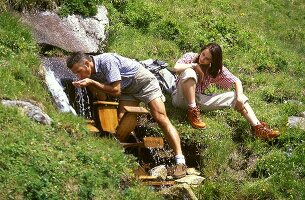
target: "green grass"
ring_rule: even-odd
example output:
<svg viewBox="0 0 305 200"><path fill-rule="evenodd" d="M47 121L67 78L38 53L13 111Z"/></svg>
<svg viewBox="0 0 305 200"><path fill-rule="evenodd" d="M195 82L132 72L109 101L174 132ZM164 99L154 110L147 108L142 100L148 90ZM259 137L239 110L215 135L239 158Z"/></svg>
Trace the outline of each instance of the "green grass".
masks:
<svg viewBox="0 0 305 200"><path fill-rule="evenodd" d="M53 119L52 125L41 125L31 120L18 108L4 106L0 103L0 199L121 199L160 199L157 194L152 193L149 189L142 186L134 179L132 171L137 165L135 158L125 154L121 146L113 139L101 138L88 133L84 119L68 114L60 113L56 108L42 78L41 65L38 55L39 51L28 29L20 24L18 19L5 12L0 15L0 37L6 39L0 41L0 64L0 99L25 100L31 100L37 102Z"/></svg>
<svg viewBox="0 0 305 200"><path fill-rule="evenodd" d="M262 141L252 136L247 122L232 109L201 113L208 126L208 130L194 130L187 121L184 112L171 106L171 98L167 97L166 107L170 118L180 133L183 147L196 146L199 152L198 167L206 179L195 191L198 199L305 199L305 173L304 150L305 131L287 126L288 117L305 111L305 103L304 56L305 43L304 38L305 22L303 13L305 5L303 1L279 1L273 0L261 1L222 0L210 1L183 0L151 1L145 0L133 1L103 1L109 12L110 24L107 51L112 51L140 60L150 58L162 59L172 66L183 53L189 51L198 51L203 43L216 42L223 47L224 61L228 68L242 80L245 92L259 119L280 130L282 134L276 141ZM55 109L40 77L39 70L38 50L27 30L8 14L2 14L0 22L0 36L6 40L0 40L0 98L23 99L30 98L42 104L45 109L56 121L51 127L40 126L30 121L16 109L1 108L1 156L1 197L48 198L60 198L64 196L68 199L110 196L115 199L153 199L157 197L132 181L127 189L120 189L120 181L125 180L125 171L135 164L133 159L122 153L120 149L110 141L91 136L86 133L82 119L60 114ZM74 2L64 5L63 15L74 11L91 13L81 5L73 6ZM18 5L22 7L22 1L14 1ZM33 1L31 5L38 5L40 1ZM184 149L186 155L195 154ZM62 174L63 167L67 173ZM6 7L0 3L0 8Z"/></svg>
<svg viewBox="0 0 305 200"><path fill-rule="evenodd" d="M237 113L232 110L225 110L203 113L202 116L208 125L208 129L203 131L192 129L186 120L185 113L172 107L168 96L166 105L170 118L181 134L182 142L185 146L190 145L185 143L197 144L200 148L200 169L206 180L195 192L200 199L304 199L305 194L301 188L304 187L304 173L305 166L302 160L302 154L304 150L304 131L290 128L286 126L288 117L304 111L305 107L304 55L304 33L305 23L303 13L305 4L299 1L231 1L225 0L200 2L196 1L147 1L127 2L124 7L118 10L109 5L111 28L108 51L115 51L126 56L142 59L148 57L163 59L172 66L179 57L186 51L198 51L203 43L218 42L224 49L224 61L230 70L242 80L245 92L259 119L268 122L271 126L280 130L282 134L279 139L272 142L267 142L256 139L251 135L248 123ZM160 43L167 46L160 47Z"/></svg>

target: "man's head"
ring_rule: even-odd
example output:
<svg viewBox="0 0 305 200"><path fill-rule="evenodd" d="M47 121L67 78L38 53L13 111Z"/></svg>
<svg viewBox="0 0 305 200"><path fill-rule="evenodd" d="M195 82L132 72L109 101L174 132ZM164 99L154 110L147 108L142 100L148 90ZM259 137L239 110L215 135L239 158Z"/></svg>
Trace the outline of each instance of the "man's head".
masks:
<svg viewBox="0 0 305 200"><path fill-rule="evenodd" d="M81 52L76 52L78 53L73 53L67 60L67 67L75 74L81 79L88 78L95 72L94 67L92 59L90 56Z"/></svg>

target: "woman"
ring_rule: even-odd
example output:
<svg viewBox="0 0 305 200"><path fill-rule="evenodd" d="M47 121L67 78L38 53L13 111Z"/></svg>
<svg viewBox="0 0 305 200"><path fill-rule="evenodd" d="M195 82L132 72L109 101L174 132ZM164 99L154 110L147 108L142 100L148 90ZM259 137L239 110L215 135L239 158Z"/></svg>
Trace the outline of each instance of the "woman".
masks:
<svg viewBox="0 0 305 200"><path fill-rule="evenodd" d="M205 128L206 124L200 119L200 110L207 111L231 107L241 113L250 124L254 131L256 136L267 139L278 137L280 132L273 130L267 126L267 124L258 120L254 112L248 102L248 98L243 93L243 89L241 81L230 72L227 68L223 66L223 60L221 47L217 44L211 42L210 44L203 46L199 54L190 52L183 55L176 63L173 71L180 75L177 80L177 88L172 95L172 102L174 106L182 108L187 108L187 117L191 124L195 128ZM234 85L235 91L226 92L221 94L205 94L206 89L213 83L224 89L228 89Z"/></svg>

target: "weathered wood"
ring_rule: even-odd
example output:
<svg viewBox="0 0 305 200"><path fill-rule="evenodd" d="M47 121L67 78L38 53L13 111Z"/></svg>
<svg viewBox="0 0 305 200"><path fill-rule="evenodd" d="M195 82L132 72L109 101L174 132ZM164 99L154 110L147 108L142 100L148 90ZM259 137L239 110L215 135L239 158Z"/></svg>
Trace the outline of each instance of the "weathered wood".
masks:
<svg viewBox="0 0 305 200"><path fill-rule="evenodd" d="M127 112L138 114L146 114L150 112L146 109L142 107L127 106L124 106L124 108L126 111Z"/></svg>
<svg viewBox="0 0 305 200"><path fill-rule="evenodd" d="M144 185L151 186L171 186L176 184L176 182L174 181L144 181L142 182Z"/></svg>
<svg viewBox="0 0 305 200"><path fill-rule="evenodd" d="M100 132L98 128L96 128L92 122L87 122L87 129L90 130L88 131L92 133L96 133Z"/></svg>
<svg viewBox="0 0 305 200"><path fill-rule="evenodd" d="M97 105L112 105L117 106L120 104L118 102L114 102L104 101L97 101L92 104Z"/></svg>
<svg viewBox="0 0 305 200"><path fill-rule="evenodd" d="M153 148L163 148L164 144L163 138L159 137L144 137L142 142L132 143L121 143L121 146L122 144L124 148L132 147L136 147Z"/></svg>
<svg viewBox="0 0 305 200"><path fill-rule="evenodd" d="M118 125L118 118L117 111L118 103L116 102L98 101L93 103L96 105L98 112L99 119L102 129L107 132L114 133L116 132L116 129Z"/></svg>
<svg viewBox="0 0 305 200"><path fill-rule="evenodd" d="M126 140L130 133L133 131L137 124L137 118L138 114L145 114L149 113L146 109L142 107L124 106L124 108L126 111L120 121L116 131L116 136L119 140L121 142L126 142Z"/></svg>
<svg viewBox="0 0 305 200"><path fill-rule="evenodd" d="M142 175L137 178L140 180L157 180L158 177L156 176Z"/></svg>

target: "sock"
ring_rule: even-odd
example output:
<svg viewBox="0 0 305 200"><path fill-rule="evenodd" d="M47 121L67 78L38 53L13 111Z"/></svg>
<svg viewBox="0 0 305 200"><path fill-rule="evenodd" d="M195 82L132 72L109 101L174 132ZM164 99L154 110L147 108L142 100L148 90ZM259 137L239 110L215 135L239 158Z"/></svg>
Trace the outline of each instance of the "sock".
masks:
<svg viewBox="0 0 305 200"><path fill-rule="evenodd" d="M185 159L184 155L180 154L182 155L177 155L175 156L176 164L185 164Z"/></svg>
<svg viewBox="0 0 305 200"><path fill-rule="evenodd" d="M187 107L191 108L195 108L197 106L196 103L191 103L187 105L189 106Z"/></svg>

